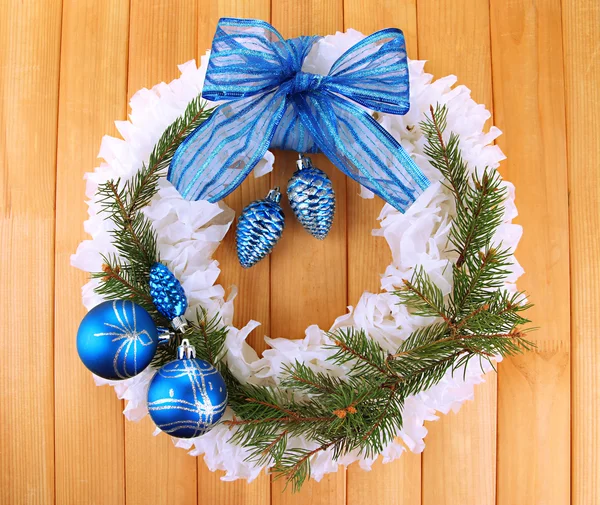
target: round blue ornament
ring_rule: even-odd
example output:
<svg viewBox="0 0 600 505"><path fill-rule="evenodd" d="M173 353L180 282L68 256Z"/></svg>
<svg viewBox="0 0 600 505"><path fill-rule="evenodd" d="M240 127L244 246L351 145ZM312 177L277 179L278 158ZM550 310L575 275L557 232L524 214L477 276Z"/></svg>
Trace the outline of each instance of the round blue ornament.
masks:
<svg viewBox="0 0 600 505"><path fill-rule="evenodd" d="M138 374L148 366L154 357L158 343L157 329L151 317L145 309L131 301L125 300L115 300L101 303L88 312L80 324L77 336L77 348L80 358L86 367L95 374L106 379L115 380L127 379Z"/></svg>
<svg viewBox="0 0 600 505"><path fill-rule="evenodd" d="M220 420L227 406L227 392L225 383L221 375L214 366L207 362L196 358L194 349L185 338L178 350L178 358L160 368L151 381L148 390L148 410L153 421L161 430L172 436L180 438L193 438L205 434Z"/></svg>

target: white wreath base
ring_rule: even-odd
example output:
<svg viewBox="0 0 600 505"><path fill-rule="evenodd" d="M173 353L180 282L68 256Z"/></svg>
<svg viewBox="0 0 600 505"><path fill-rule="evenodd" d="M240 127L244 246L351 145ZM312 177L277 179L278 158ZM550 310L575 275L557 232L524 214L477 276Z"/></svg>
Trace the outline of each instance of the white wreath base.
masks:
<svg viewBox="0 0 600 505"><path fill-rule="evenodd" d="M349 326L363 329L385 348L393 352L414 329L430 324L434 320L410 315L391 292L402 285L402 279L410 277L415 266L420 264L446 295L451 291L452 270L446 266L453 255L447 251L447 239L454 209L452 197L439 181L440 176L423 155L424 139L418 126L431 104L445 104L448 108L448 131L460 134L463 157L470 167L497 167L505 155L492 142L501 132L494 127L484 134L484 124L490 117L489 112L470 98L470 90L464 86L452 87L457 80L453 75L432 82L432 76L424 72L424 61L410 61L411 109L405 116L379 114L375 116L413 157L432 184L404 215L386 204L379 215L380 226L372 235L383 236L391 249L392 260L381 277L381 292L376 294L365 292L355 306L333 322L332 329ZM145 211L156 229L160 256L182 283L190 304L187 316L192 317L199 304L212 314L219 313L230 328L226 343L228 365L239 379L259 384L276 384L283 367L297 359L306 362L313 368L344 375L344 368L332 368L325 345L329 342L326 332L315 325L307 327L304 338L294 340L265 338L270 347L260 359L245 340L260 323L251 320L241 330L232 326L235 288L226 299L225 289L216 283L220 270L212 255L231 226L235 213L223 204L184 200L166 180L161 180L159 192ZM201 93L208 60L208 52L201 60L199 69L193 60L180 66L181 76L169 84L161 83L150 90L142 89L132 96L130 120L115 122L123 139L104 136L99 155L105 161L92 173L86 174L89 215L84 228L93 238L81 243L71 260L74 266L89 272L101 270L101 254L114 253L107 221L102 217L96 193L99 184L114 178L128 179L147 161L155 144L167 126L183 113L188 103ZM418 453L424 450L425 422L438 419L437 414L458 410L463 402L473 398L474 385L482 382L491 365L472 360L465 372L450 373L435 387L409 398L405 403L402 429L382 453L383 463L395 460L407 449ZM246 449L227 442L232 434L227 426L219 425L203 436L191 440L173 439L193 456L203 455L209 470L225 470L224 480L255 479L264 468L246 462ZM354 30L325 37L316 44L305 62L304 71L325 74L340 55L365 36ZM127 419L137 421L147 414L146 391L154 370L148 369L137 377L116 383L95 377L97 385L108 384L114 387L118 397L127 401L124 413ZM339 467L358 461L362 468L369 469L374 461L352 453L334 462L330 450L316 455L311 465L312 477L318 480ZM508 192L504 221L494 239L515 250L521 236L521 227L510 222L517 214L514 202L514 186L505 182ZM83 288L83 301L88 310L102 300L94 291L97 281L90 281ZM253 175L259 177L272 170L274 156L268 151ZM507 290L516 290L514 284L523 271L515 259ZM309 442L299 439L293 441L298 447L315 448ZM372 198L368 191L362 191L362 196ZM229 408L225 418L232 418Z"/></svg>

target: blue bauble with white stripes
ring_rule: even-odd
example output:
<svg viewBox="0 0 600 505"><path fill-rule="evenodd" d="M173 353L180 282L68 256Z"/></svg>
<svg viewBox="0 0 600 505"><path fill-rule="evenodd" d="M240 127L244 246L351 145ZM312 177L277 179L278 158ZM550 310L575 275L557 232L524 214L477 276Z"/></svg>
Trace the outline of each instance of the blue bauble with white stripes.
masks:
<svg viewBox="0 0 600 505"><path fill-rule="evenodd" d="M80 358L86 367L95 374L106 379L119 380L130 378L142 372L151 362L155 354L158 343L158 336L157 329L149 313L142 307L129 300L114 300L101 303L88 312L80 324L77 336L77 348Z"/></svg>
<svg viewBox="0 0 600 505"><path fill-rule="evenodd" d="M192 438L200 436L209 431L221 418L225 411L227 404L227 390L223 378L214 366L207 362L190 356L185 356L169 363L160 368L151 381L148 392L148 408L150 416L158 428L172 436L179 438Z"/></svg>

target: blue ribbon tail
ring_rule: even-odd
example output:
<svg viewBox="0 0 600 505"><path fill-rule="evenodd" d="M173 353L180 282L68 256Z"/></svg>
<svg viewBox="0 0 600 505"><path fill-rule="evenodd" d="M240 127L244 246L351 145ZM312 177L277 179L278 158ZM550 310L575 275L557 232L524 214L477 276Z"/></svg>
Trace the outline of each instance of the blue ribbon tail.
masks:
<svg viewBox="0 0 600 505"><path fill-rule="evenodd" d="M429 185L429 181L404 149L369 113L348 101L329 93L307 98L300 96L295 99L296 109L322 152L344 173L386 201L398 210L404 212Z"/></svg>
<svg viewBox="0 0 600 505"><path fill-rule="evenodd" d="M249 174L265 154L285 109L287 99L284 94L273 91L258 96L253 96L226 103L218 107L209 118L191 133L178 148L170 165L167 177L185 199L192 200L204 199L213 202L217 202L235 190Z"/></svg>

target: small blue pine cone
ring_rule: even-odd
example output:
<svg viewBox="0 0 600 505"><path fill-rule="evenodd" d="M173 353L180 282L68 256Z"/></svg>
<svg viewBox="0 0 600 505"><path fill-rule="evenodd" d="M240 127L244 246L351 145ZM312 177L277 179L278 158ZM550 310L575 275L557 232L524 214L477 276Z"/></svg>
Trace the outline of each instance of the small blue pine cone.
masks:
<svg viewBox="0 0 600 505"><path fill-rule="evenodd" d="M157 310L171 322L184 315L188 305L187 299L184 291L179 281L167 267L161 263L157 262L151 267L149 283L150 289L150 293Z"/></svg>
<svg viewBox="0 0 600 505"><path fill-rule="evenodd" d="M251 202L242 212L238 220L236 234L237 253L240 264L245 268L253 266L269 254L282 235L285 223L283 210L280 205L281 194L278 187L268 193L267 198Z"/></svg>
<svg viewBox="0 0 600 505"><path fill-rule="evenodd" d="M309 158L301 156L297 162L298 168L294 173L288 183L287 193L291 208L299 222L311 235L320 240L324 239L328 234L331 228L335 212L335 195L331 181L323 171L313 166Z"/></svg>

